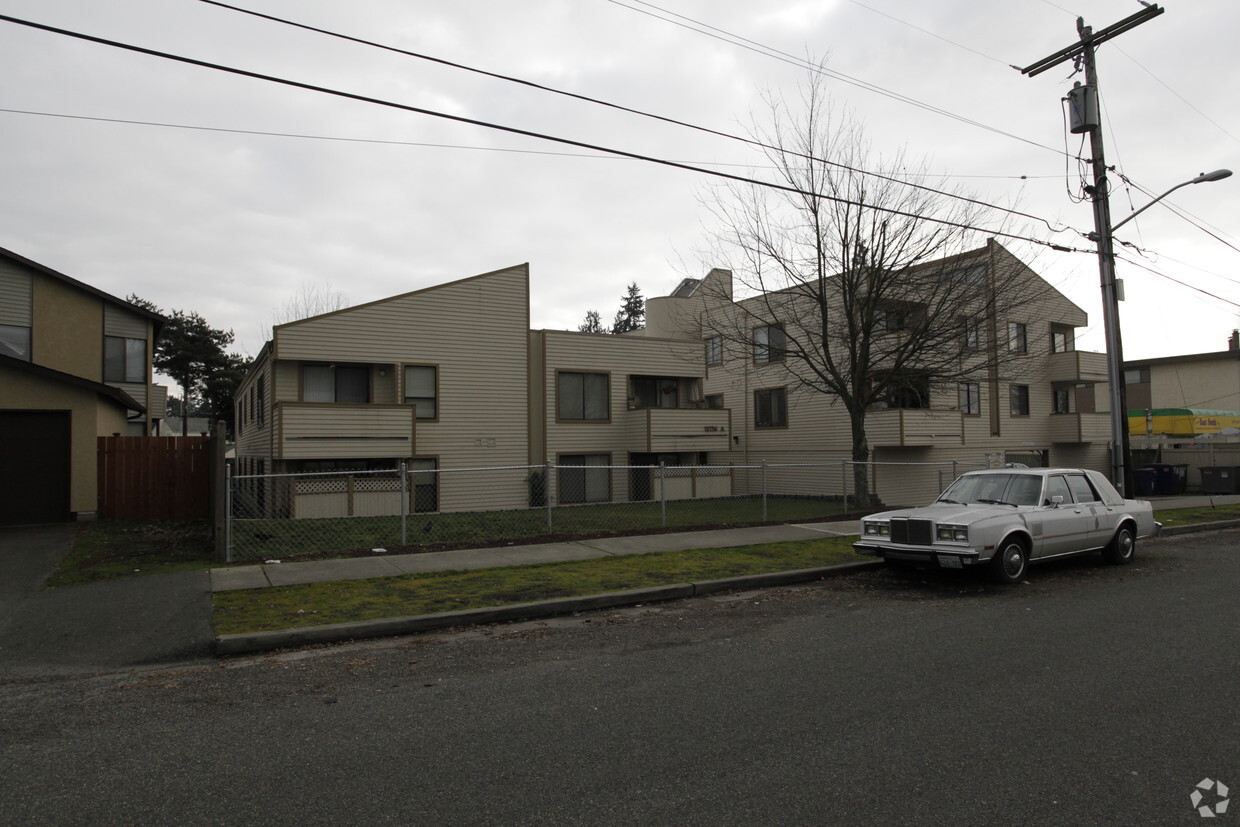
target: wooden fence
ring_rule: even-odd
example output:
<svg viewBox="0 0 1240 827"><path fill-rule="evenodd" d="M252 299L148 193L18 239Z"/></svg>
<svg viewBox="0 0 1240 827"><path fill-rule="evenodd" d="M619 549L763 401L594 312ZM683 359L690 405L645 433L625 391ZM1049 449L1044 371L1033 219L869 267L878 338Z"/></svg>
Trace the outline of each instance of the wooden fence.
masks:
<svg viewBox="0 0 1240 827"><path fill-rule="evenodd" d="M208 518L210 509L210 439L206 437L115 437L98 437L98 515L106 519L154 519L187 520Z"/></svg>

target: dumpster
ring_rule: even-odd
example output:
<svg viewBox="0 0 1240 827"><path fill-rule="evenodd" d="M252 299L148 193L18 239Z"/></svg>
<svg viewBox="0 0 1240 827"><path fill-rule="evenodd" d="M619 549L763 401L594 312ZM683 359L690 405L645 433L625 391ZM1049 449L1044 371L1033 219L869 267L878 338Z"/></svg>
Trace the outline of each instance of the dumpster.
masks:
<svg viewBox="0 0 1240 827"><path fill-rule="evenodd" d="M1207 466L1201 468L1203 492L1213 494L1219 494L1240 493L1240 466Z"/></svg>
<svg viewBox="0 0 1240 827"><path fill-rule="evenodd" d="M1135 495L1139 497L1146 497L1154 495L1155 491L1157 476L1157 471L1152 467L1143 467L1133 470L1133 479L1135 491Z"/></svg>
<svg viewBox="0 0 1240 827"><path fill-rule="evenodd" d="M1188 464L1153 464L1147 467L1155 470L1154 494L1163 495L1183 494L1187 487Z"/></svg>

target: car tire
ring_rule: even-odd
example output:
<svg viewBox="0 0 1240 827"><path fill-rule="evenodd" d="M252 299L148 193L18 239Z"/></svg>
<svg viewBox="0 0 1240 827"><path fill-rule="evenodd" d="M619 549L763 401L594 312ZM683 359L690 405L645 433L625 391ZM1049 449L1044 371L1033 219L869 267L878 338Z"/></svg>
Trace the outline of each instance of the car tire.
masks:
<svg viewBox="0 0 1240 827"><path fill-rule="evenodd" d="M1005 539L1000 545L991 559L989 565L991 577L995 582L1007 585L1023 582L1028 563L1028 552L1024 544L1020 539L1013 537Z"/></svg>
<svg viewBox="0 0 1240 827"><path fill-rule="evenodd" d="M1102 555L1106 563L1113 565L1124 565L1132 562L1135 555L1135 534L1130 524L1124 524L1118 528L1115 535L1103 550Z"/></svg>

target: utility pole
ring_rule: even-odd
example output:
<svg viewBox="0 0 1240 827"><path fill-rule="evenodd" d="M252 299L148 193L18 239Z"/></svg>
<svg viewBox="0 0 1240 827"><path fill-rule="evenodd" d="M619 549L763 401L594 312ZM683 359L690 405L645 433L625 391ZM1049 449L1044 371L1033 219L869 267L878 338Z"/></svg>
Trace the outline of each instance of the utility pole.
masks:
<svg viewBox="0 0 1240 827"><path fill-rule="evenodd" d="M1085 87L1078 85L1068 97L1074 107L1072 131L1090 133L1093 183L1087 190L1092 198L1095 226L1094 239L1098 252L1107 358L1111 429L1111 479L1122 495L1129 497L1133 494L1121 334L1118 303L1121 299L1116 278L1109 200L1109 187L1098 101L1098 84L1095 56L1095 46L1163 13L1162 7L1147 4L1143 10L1096 33L1079 17L1077 21L1079 41L1021 70L1023 74L1032 77L1071 59L1086 72Z"/></svg>

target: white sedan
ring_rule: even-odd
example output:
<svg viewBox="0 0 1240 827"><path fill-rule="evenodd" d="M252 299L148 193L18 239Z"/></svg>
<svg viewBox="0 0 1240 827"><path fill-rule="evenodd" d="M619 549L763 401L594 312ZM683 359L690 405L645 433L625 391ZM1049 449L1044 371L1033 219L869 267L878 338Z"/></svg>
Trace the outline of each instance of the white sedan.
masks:
<svg viewBox="0 0 1240 827"><path fill-rule="evenodd" d="M1101 549L1105 561L1118 565L1132 562L1137 538L1156 535L1162 526L1154 520L1150 502L1124 499L1104 476L1096 471L1077 469L1007 468L999 470L977 471L963 474L933 503L924 507L881 512L861 519L861 538L852 545L857 552L895 562L922 562L952 568L987 564L994 579L1002 583L1020 583L1030 562Z"/></svg>

